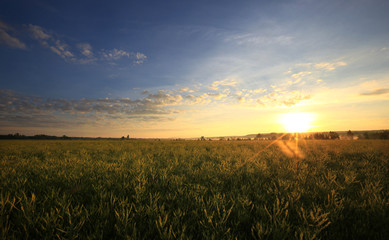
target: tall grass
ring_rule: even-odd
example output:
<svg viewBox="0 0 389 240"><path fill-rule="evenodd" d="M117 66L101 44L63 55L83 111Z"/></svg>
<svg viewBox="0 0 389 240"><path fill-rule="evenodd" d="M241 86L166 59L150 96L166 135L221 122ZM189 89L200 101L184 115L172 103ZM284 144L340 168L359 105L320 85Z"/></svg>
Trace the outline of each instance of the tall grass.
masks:
<svg viewBox="0 0 389 240"><path fill-rule="evenodd" d="M0 141L0 239L183 239L387 239L389 233L389 141L372 140L350 141L309 141L300 144L300 150L305 156L296 167L295 160L284 154L277 145L272 145L249 162L246 161L271 142L265 141L149 141L32 141Z"/></svg>

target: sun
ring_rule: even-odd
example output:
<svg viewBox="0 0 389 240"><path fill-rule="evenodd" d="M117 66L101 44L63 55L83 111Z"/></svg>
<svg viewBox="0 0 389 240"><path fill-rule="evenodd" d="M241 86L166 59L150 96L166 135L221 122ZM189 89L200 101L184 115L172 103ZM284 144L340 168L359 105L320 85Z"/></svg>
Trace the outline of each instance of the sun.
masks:
<svg viewBox="0 0 389 240"><path fill-rule="evenodd" d="M280 121L283 125L287 132L296 133L307 132L311 127L311 123L314 119L313 114L309 113L297 112L299 113L290 113L282 114L280 118Z"/></svg>

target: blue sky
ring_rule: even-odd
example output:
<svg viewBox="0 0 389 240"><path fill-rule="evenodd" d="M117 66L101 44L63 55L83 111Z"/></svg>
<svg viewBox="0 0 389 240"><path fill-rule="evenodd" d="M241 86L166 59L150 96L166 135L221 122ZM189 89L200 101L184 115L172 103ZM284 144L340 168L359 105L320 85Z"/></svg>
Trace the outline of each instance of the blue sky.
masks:
<svg viewBox="0 0 389 240"><path fill-rule="evenodd" d="M186 137L234 135L285 130L278 122L280 114L288 112L308 112L316 115L311 131L384 129L389 127L389 26L389 1L128 1L4 1L0 4L0 133L18 132L28 134L44 133L57 135L110 136L115 137L129 134L135 137Z"/></svg>

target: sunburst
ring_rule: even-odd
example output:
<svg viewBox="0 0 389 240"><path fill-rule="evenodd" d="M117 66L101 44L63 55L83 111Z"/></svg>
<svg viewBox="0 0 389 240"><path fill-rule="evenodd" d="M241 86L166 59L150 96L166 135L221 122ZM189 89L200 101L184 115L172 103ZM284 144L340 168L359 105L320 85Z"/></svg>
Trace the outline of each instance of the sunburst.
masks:
<svg viewBox="0 0 389 240"><path fill-rule="evenodd" d="M300 133L308 131L311 127L311 122L312 122L314 118L313 114L309 113L298 112L294 113L286 113L281 115L280 120L280 121L283 125L286 131L290 133Z"/></svg>

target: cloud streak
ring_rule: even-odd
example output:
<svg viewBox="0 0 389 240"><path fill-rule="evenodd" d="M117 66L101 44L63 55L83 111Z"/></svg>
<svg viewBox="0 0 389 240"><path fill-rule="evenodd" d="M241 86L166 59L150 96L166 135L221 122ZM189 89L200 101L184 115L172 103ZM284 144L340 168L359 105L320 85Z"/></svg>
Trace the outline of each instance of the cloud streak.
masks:
<svg viewBox="0 0 389 240"><path fill-rule="evenodd" d="M12 36L11 32L15 32L15 30L13 28L1 21L0 22L0 44L4 44L12 48L23 49L27 49L26 45L22 41L17 38L13 36Z"/></svg>
<svg viewBox="0 0 389 240"><path fill-rule="evenodd" d="M83 43L71 44L68 43L52 31L49 31L38 25L29 24L27 27L30 33L31 37L40 43L43 47L47 48L59 56L67 62L71 62L84 64L95 63L99 62L102 63L108 63L112 65L117 65L120 63L121 65L141 64L147 60L147 56L145 54L138 52L132 52L121 49L116 48L109 50L102 49L95 52L91 44L87 43Z"/></svg>
<svg viewBox="0 0 389 240"><path fill-rule="evenodd" d="M371 91L362 93L359 95L365 96L369 96L380 95L389 93L389 88L380 88L382 89L378 89Z"/></svg>
<svg viewBox="0 0 389 240"><path fill-rule="evenodd" d="M214 106L220 104L232 106L238 102L241 104L254 104L255 97L263 94L266 90L262 89L252 90L242 89L240 98L228 91L222 89L218 92L208 92L199 90L194 93L188 91L189 88L179 88L175 90L160 90L156 92L140 91L142 97L137 99L125 97L119 98L88 98L76 99L44 98L33 96L21 95L9 90L0 90L0 113L2 116L0 123L2 126L11 124L12 120L19 121L21 125L33 119L38 122L45 118L51 121L57 121L60 123L69 119L87 119L89 123L94 121L97 125L100 119L124 119L138 121L151 120L155 118L160 119L167 119L174 120L178 114L195 109L200 110L204 104L214 104ZM280 106L291 106L308 98L298 93L293 93L289 98L285 95L283 96L278 93L273 92L261 98L261 104L257 104L258 107L273 105ZM224 80L218 81L213 86L234 86L237 82Z"/></svg>
<svg viewBox="0 0 389 240"><path fill-rule="evenodd" d="M314 67L317 69L323 69L327 71L332 71L338 68L339 67L343 66L347 66L347 63L342 61L337 61L339 62L324 62L315 64Z"/></svg>
<svg viewBox="0 0 389 240"><path fill-rule="evenodd" d="M217 90L222 86L236 86L237 84L237 82L233 79L226 78L226 79L218 81L214 81L208 88L212 90Z"/></svg>
<svg viewBox="0 0 389 240"><path fill-rule="evenodd" d="M224 40L227 42L232 42L238 45L267 45L274 44L283 45L287 45L291 44L294 38L293 36L287 35L278 35L274 33L260 34L247 33L243 33L241 34L236 34L229 36Z"/></svg>
<svg viewBox="0 0 389 240"><path fill-rule="evenodd" d="M76 62L78 60L77 59L75 55L70 49L69 45L61 40L53 34L49 32L41 27L36 25L29 24L28 29L31 34L32 38L38 41L42 46L51 50L51 51L59 56L65 60L68 61Z"/></svg>
<svg viewBox="0 0 389 240"><path fill-rule="evenodd" d="M144 63L147 59L147 56L144 54L139 52L133 53L135 52L130 52L118 49L114 48L116 49L108 50L102 50L101 53L101 58L99 59L104 60L110 62L111 64L115 64L115 61L117 61L123 58L132 59L134 64L140 64Z"/></svg>
<svg viewBox="0 0 389 240"><path fill-rule="evenodd" d="M129 98L120 98L112 99L108 98L94 99L88 99L84 98L79 100L55 99L43 99L39 97L28 96L24 96L16 94L12 91L6 90L1 90L0 107L0 112L5 115L17 113L28 114L47 112L63 114L125 114L129 115L170 114L172 111L164 107L179 104L182 100L182 96L176 94L175 96L163 93L151 94L142 99L133 100Z"/></svg>

